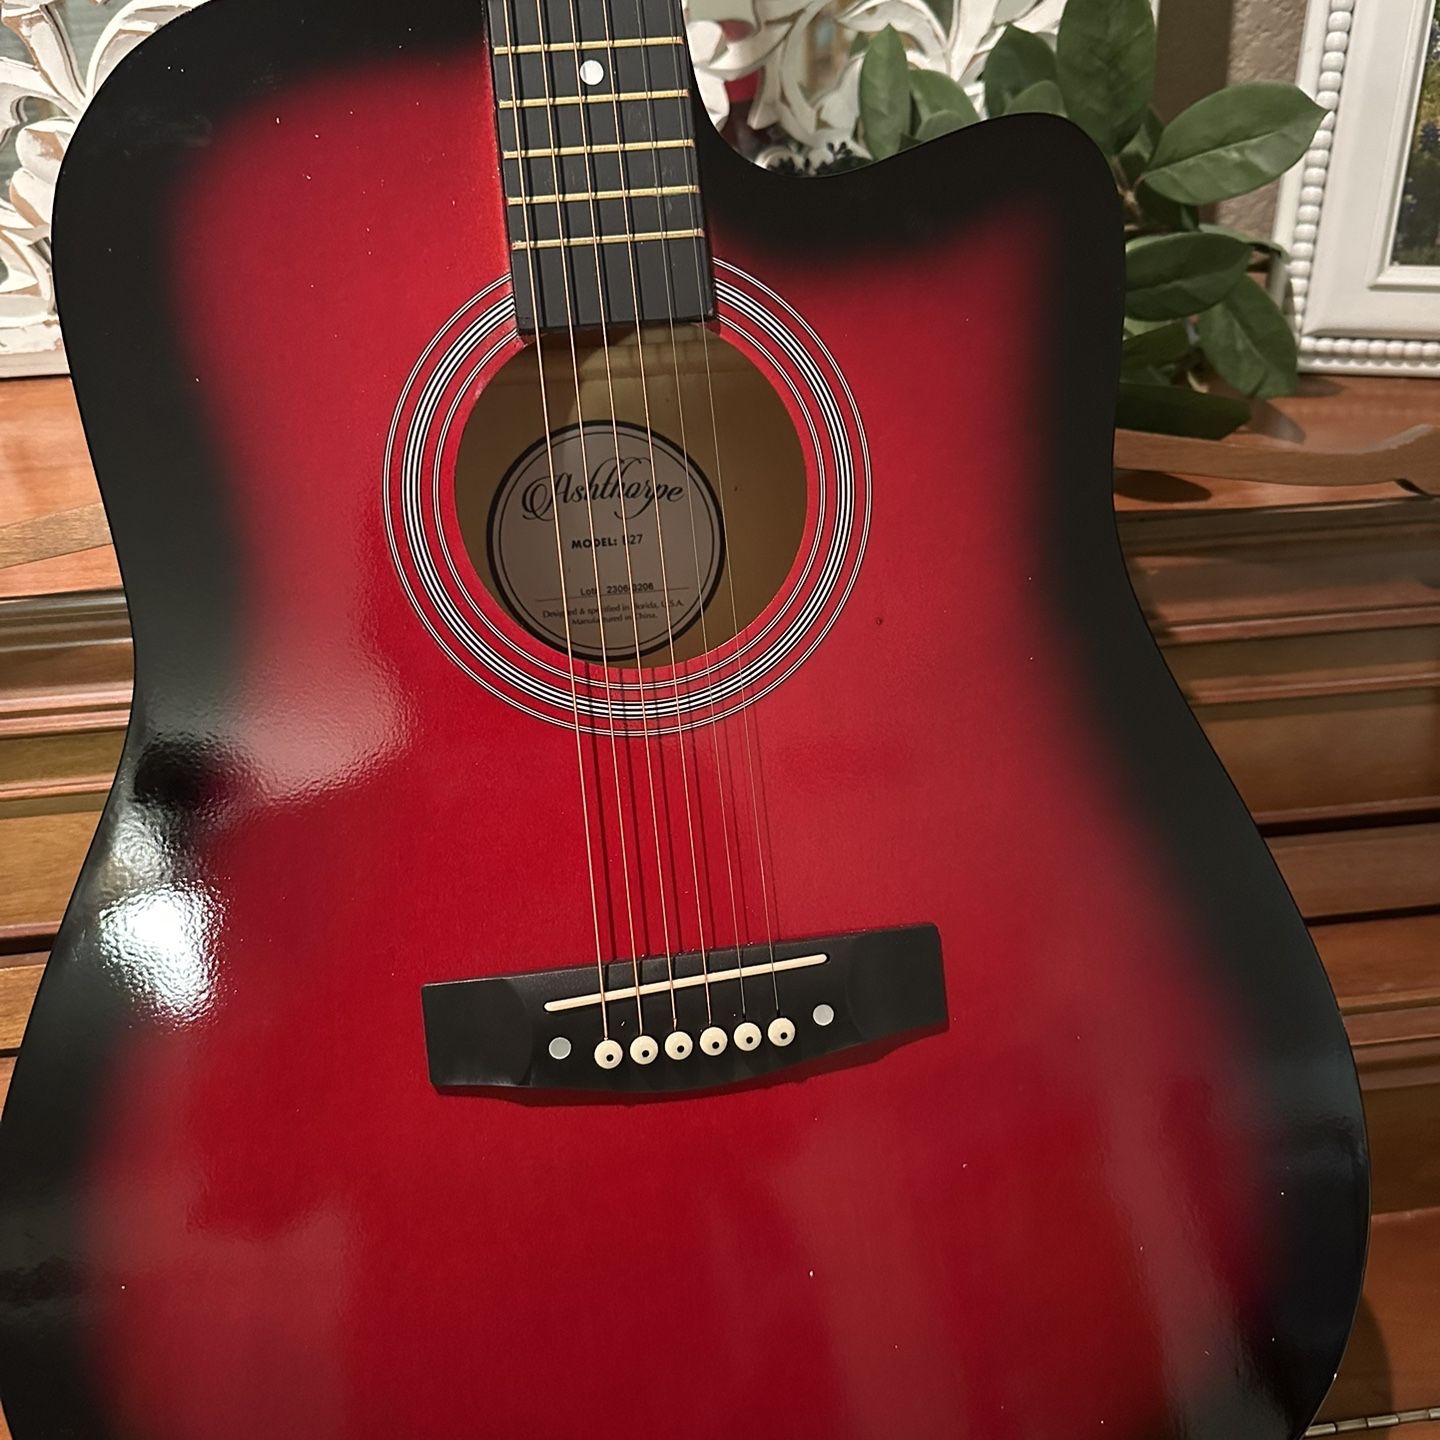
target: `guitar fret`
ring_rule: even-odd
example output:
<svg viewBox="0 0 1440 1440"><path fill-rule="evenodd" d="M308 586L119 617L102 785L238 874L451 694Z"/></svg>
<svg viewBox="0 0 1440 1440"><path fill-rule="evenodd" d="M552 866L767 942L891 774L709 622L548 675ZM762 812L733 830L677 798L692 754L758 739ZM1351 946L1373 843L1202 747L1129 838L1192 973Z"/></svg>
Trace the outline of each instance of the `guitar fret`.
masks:
<svg viewBox="0 0 1440 1440"><path fill-rule="evenodd" d="M693 138L676 139L566 146L525 148L518 150L501 150L502 159L509 160L630 152L688 148L694 148Z"/></svg>
<svg viewBox="0 0 1440 1440"><path fill-rule="evenodd" d="M510 242L512 250L533 250L603 244L631 243L649 241L691 239L702 238L705 233L701 228L681 230L668 230L634 233L611 233L599 236L567 237L557 239L519 240Z"/></svg>
<svg viewBox="0 0 1440 1440"><path fill-rule="evenodd" d="M567 104L601 104L688 98L689 91L682 89L671 89L656 91L639 91L578 95L558 95L517 100L501 99L497 101L498 107L505 110L524 109L538 109Z"/></svg>
<svg viewBox="0 0 1440 1440"><path fill-rule="evenodd" d="M715 314L714 279L707 238L686 31L681 0L599 0L578 8L572 0L541 0L531 9L482 0L489 12L491 83L504 199L502 203L518 330L542 334L564 328L707 320Z"/></svg>
<svg viewBox="0 0 1440 1440"><path fill-rule="evenodd" d="M515 45L499 44L492 46L492 53L499 55L545 54L553 52L594 51L613 49L674 47L686 44L684 37L674 36L663 37L621 38L590 41L557 41L540 44L527 44Z"/></svg>
<svg viewBox="0 0 1440 1440"><path fill-rule="evenodd" d="M509 206L552 204L637 198L648 198L699 193L699 186L691 184L572 192L544 195L507 197L507 202Z"/></svg>

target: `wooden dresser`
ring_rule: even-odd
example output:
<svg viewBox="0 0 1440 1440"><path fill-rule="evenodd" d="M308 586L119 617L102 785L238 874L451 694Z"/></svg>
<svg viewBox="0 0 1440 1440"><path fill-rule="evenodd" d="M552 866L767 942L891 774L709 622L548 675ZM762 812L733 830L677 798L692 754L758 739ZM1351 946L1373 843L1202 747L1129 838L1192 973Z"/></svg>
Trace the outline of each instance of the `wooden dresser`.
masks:
<svg viewBox="0 0 1440 1440"><path fill-rule="evenodd" d="M1436 1410L1432 1422L1403 1429L1404 1440L1440 1438L1440 500L1392 486L1314 492L1242 482L1195 483L1168 476L1120 476L1120 525L1132 577L1168 661L1262 829L1310 926L1343 1008L1362 1079L1374 1161L1374 1220L1366 1298L1352 1344L1322 1417L1335 1421Z"/></svg>
<svg viewBox="0 0 1440 1440"><path fill-rule="evenodd" d="M1135 584L1169 662L1268 838L1318 942L1344 1010L1364 1083L1375 1169L1373 1249L1364 1310L1319 1432L1406 1422L1402 1440L1440 1440L1440 500L1394 484L1307 490L1235 480L1205 484L1169 475L1122 473L1118 486L1120 525ZM129 696L130 641L113 553L103 546L0 571L0 1091L7 1079L44 958L95 824L121 744ZM0 384L0 526L62 514L35 534L83 533L95 495L67 381L43 380ZM1395 430L1427 411L1440 422L1440 387L1411 382L1360 382L1326 398L1327 414L1395 408Z"/></svg>

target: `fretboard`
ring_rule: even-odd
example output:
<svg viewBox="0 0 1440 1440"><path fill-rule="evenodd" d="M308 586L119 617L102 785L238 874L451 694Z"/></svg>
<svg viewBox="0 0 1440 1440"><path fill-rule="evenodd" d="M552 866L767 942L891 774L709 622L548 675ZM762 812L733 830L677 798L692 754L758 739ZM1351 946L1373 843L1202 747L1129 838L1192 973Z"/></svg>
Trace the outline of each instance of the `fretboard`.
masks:
<svg viewBox="0 0 1440 1440"><path fill-rule="evenodd" d="M518 325L524 332L708 318L713 314L713 281L697 172L685 33L677 0L488 0L500 150Z"/></svg>

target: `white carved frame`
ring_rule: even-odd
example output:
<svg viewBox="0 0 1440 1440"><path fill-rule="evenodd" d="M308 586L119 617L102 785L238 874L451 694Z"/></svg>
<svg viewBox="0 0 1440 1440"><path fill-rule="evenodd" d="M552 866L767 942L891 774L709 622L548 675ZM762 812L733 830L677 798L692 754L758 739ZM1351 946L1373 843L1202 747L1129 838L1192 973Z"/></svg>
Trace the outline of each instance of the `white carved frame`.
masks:
<svg viewBox="0 0 1440 1440"><path fill-rule="evenodd" d="M1328 112L1309 152L1282 183L1275 239L1290 252L1295 321L1304 371L1440 378L1440 267L1398 266L1390 262L1425 56L1425 41L1437 0L1310 0L1298 81Z"/></svg>
<svg viewBox="0 0 1440 1440"><path fill-rule="evenodd" d="M23 59L0 55L0 136L14 137L18 162L0 209L0 376L59 374L67 369L56 312L49 248L55 182L71 135L94 93L125 53L170 20L201 0L126 0L116 8L86 63L81 63L55 0L0 0L0 23L18 37L27 54ZM23 113L36 101L49 113L26 121ZM111 0L92 0L107 7Z"/></svg>

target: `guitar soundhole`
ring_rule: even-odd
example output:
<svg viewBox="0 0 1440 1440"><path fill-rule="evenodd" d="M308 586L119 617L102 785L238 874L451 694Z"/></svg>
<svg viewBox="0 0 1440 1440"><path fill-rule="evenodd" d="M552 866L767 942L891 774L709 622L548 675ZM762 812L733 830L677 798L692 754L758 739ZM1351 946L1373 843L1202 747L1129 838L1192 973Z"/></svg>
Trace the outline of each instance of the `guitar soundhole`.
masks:
<svg viewBox="0 0 1440 1440"><path fill-rule="evenodd" d="M694 325L612 335L604 347L595 334L578 338L574 357L567 336L553 336L513 357L485 387L464 427L456 463L455 498L458 525L470 560L489 593L525 629L559 653L598 663L652 667L684 662L724 643L757 618L777 595L795 561L806 526L806 462L791 417L764 374L732 345Z"/></svg>

